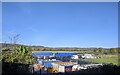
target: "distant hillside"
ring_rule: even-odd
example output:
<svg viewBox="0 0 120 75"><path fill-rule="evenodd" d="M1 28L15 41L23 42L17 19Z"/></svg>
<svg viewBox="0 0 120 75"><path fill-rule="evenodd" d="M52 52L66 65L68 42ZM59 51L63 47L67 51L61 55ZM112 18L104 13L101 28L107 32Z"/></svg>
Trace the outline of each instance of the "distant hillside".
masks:
<svg viewBox="0 0 120 75"><path fill-rule="evenodd" d="M56 50L63 51L63 50L68 51L80 51L80 50L84 51L89 50L90 51L99 49L97 48L85 48L71 47L64 47L54 48L50 47L38 46L32 46L24 45L27 47L32 50L38 50L36 51L43 50L47 50L52 51ZM2 49L7 49L12 50L16 47L22 44L14 44L4 43L0 43L1 46L2 44ZM110 50L108 48L104 48L104 50Z"/></svg>
<svg viewBox="0 0 120 75"><path fill-rule="evenodd" d="M7 53L13 50L17 47L21 45L22 44L14 44L4 43L0 43L1 48L0 49L2 49L2 53L5 54L3 53ZM31 46L23 45L27 47L28 47L29 50L33 51L34 50L38 50L36 51L41 50L42 50L46 47L42 46Z"/></svg>

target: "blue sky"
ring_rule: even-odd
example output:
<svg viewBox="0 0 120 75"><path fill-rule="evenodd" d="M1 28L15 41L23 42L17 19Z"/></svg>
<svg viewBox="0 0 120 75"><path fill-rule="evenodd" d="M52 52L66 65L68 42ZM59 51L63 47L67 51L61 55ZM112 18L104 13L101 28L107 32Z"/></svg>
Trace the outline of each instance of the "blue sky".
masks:
<svg viewBox="0 0 120 75"><path fill-rule="evenodd" d="M94 2L68 2L63 3L57 2L59 3L51 2L47 3L41 2L36 2L32 3L28 2L18 3L13 2L9 3L3 3L2 5L3 11L2 9L3 15L2 21L3 25L2 27L3 31L3 42L7 41L6 42L10 43L10 39L7 37L12 37L17 34L20 34L19 38L18 43L30 45L40 45L50 47L104 47L108 48L113 47L117 47L118 45L118 4L113 2L109 3L105 2L98 3Z"/></svg>

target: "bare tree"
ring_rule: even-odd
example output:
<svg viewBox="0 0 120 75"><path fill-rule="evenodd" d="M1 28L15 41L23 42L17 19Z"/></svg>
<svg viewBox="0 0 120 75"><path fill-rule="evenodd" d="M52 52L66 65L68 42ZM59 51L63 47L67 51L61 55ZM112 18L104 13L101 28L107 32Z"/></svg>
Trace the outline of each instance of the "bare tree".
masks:
<svg viewBox="0 0 120 75"><path fill-rule="evenodd" d="M19 38L20 34L16 34L15 36L11 37L9 37L11 45L12 44L16 44Z"/></svg>
<svg viewBox="0 0 120 75"><path fill-rule="evenodd" d="M14 36L13 39L13 44L16 44L18 39L19 39L20 34L18 34Z"/></svg>
<svg viewBox="0 0 120 75"><path fill-rule="evenodd" d="M12 37L9 36L10 42L12 45L12 39L13 41Z"/></svg>

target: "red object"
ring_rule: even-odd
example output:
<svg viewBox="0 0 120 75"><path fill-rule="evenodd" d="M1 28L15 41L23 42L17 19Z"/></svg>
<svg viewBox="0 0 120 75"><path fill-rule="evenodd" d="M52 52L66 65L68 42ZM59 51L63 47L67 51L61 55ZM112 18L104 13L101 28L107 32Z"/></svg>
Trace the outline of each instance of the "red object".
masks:
<svg viewBox="0 0 120 75"><path fill-rule="evenodd" d="M73 70L70 68L65 68L65 72L71 72Z"/></svg>
<svg viewBox="0 0 120 75"><path fill-rule="evenodd" d="M72 66L68 66L66 67L65 68L65 72L72 72Z"/></svg>

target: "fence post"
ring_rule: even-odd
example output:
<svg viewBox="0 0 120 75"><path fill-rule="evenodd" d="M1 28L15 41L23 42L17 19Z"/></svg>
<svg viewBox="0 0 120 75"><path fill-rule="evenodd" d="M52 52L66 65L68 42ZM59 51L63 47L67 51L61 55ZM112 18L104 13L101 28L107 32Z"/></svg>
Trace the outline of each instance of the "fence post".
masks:
<svg viewBox="0 0 120 75"><path fill-rule="evenodd" d="M34 66L33 69L33 75L35 75L34 72Z"/></svg>
<svg viewBox="0 0 120 75"><path fill-rule="evenodd" d="M40 70L40 75L41 75L41 68Z"/></svg>

